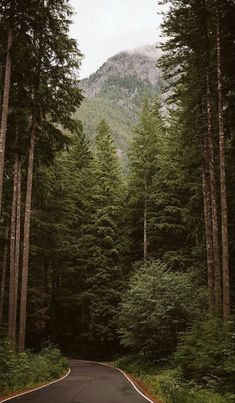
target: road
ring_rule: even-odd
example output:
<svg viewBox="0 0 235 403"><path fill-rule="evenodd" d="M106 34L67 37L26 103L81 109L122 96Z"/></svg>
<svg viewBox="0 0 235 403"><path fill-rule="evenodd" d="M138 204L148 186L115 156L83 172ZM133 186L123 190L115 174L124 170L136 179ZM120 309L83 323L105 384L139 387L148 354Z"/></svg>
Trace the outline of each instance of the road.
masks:
<svg viewBox="0 0 235 403"><path fill-rule="evenodd" d="M63 380L41 389L9 400L9 402L16 403L146 403L152 401L140 394L122 373L114 368L113 368L96 363L74 360L70 362L71 373Z"/></svg>

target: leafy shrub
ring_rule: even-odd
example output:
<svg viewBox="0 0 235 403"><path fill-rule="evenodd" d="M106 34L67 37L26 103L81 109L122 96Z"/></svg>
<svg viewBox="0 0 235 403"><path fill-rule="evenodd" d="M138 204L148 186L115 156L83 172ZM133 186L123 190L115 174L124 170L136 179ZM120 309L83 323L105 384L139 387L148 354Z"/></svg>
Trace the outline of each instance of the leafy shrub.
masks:
<svg viewBox="0 0 235 403"><path fill-rule="evenodd" d="M5 342L0 344L0 396L11 392L21 390L27 387L31 387L38 384L49 381L58 377L66 371L68 367L66 360L62 357L60 351L52 345L45 348L38 354L33 354L29 352L17 353L15 351L8 343Z"/></svg>
<svg viewBox="0 0 235 403"><path fill-rule="evenodd" d="M219 391L235 392L235 329L234 322L224 323L220 319L210 318L210 319L194 324L191 330L184 335L175 355L176 364L181 366L183 374L186 379L192 379L197 383L213 388Z"/></svg>
<svg viewBox="0 0 235 403"><path fill-rule="evenodd" d="M230 394L222 395L214 391L197 386L193 381L187 382L184 380L182 372L180 368L160 370L152 365L151 365L137 356L129 355L130 356L123 357L116 361L116 366L132 374L144 384L151 394L156 397L157 401L164 403L235 403L235 395Z"/></svg>
<svg viewBox="0 0 235 403"><path fill-rule="evenodd" d="M145 375L141 377L142 382L143 382L150 388L148 389L159 398L163 399L164 403L225 403L234 402L235 395L221 395L213 391L207 390L200 387L192 383L193 382L185 383L182 379L181 372L177 369L172 370L161 371L158 375Z"/></svg>
<svg viewBox="0 0 235 403"><path fill-rule="evenodd" d="M140 352L153 361L161 358L165 358L175 350L180 332L185 331L194 315L197 300L196 293L197 289L189 273L178 273L170 271L164 264L158 261L152 261L144 264L134 275L131 279L129 287L124 297L121 305L120 320L120 331L122 344L131 348L133 352Z"/></svg>
<svg viewBox="0 0 235 403"><path fill-rule="evenodd" d="M155 373L156 367L154 366L152 366L152 368L150 363L144 360L144 357L139 356L135 355L130 355L119 358L115 363L115 366L121 369L125 370L130 373L132 373L136 375L141 375L144 373L148 374L152 372Z"/></svg>

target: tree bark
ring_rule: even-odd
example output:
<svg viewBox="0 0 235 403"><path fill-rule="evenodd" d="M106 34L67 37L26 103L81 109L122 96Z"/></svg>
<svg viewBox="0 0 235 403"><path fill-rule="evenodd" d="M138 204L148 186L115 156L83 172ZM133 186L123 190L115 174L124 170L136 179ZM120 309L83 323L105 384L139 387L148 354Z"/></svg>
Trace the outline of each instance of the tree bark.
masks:
<svg viewBox="0 0 235 403"><path fill-rule="evenodd" d="M13 187L12 199L11 220L10 243L10 268L9 291L9 296L8 319L8 339L11 344L13 344L15 339L14 334L14 307L15 285L15 247L16 225L16 221L17 199L17 185L18 169L19 159L17 154L15 158L14 168Z"/></svg>
<svg viewBox="0 0 235 403"><path fill-rule="evenodd" d="M204 212L205 228L205 236L206 240L207 260L208 282L208 294L209 312L212 314L214 310L215 303L214 292L214 266L213 247L212 226L211 203L211 199L210 180L209 176L208 155L208 147L207 140L204 136L202 149L203 155L202 177L203 189Z"/></svg>
<svg viewBox="0 0 235 403"><path fill-rule="evenodd" d="M201 0L201 2L196 2L200 7L201 19L200 23L202 24L203 30L202 34L204 47L201 56L200 67L201 65L201 77L203 93L205 98L204 104L206 111L206 140L208 151L207 155L209 176L208 174L208 181L210 185L211 216L212 222L212 237L213 251L214 273L214 289L215 311L219 316L222 312L222 284L221 255L221 249L218 216L217 184L216 177L215 156L214 139L212 121L212 106L211 83L210 77L211 69L211 59L209 43L208 24L208 9L206 0Z"/></svg>
<svg viewBox="0 0 235 403"><path fill-rule="evenodd" d="M220 15L219 8L219 3L217 3L217 63L218 105L218 115L219 137L220 161L220 183L221 205L221 224L222 246L222 257L223 279L223 317L225 321L228 321L230 314L230 296L229 261L229 251L228 228L228 215L227 196L226 175L225 152L224 118L223 117L223 100L222 77L221 43Z"/></svg>
<svg viewBox="0 0 235 403"><path fill-rule="evenodd" d="M148 259L147 258L148 252L148 234L147 217L148 202L147 197L147 172L145 172L144 185L144 260Z"/></svg>
<svg viewBox="0 0 235 403"><path fill-rule="evenodd" d="M2 321L3 316L4 300L5 295L6 279L7 266L8 256L8 245L9 229L10 228L6 227L5 234L4 248L2 266L2 274L1 278L0 295L0 324Z"/></svg>
<svg viewBox="0 0 235 403"><path fill-rule="evenodd" d="M16 215L15 238L15 249L14 272L14 288L13 311L13 342L16 343L16 339L17 317L18 299L19 277L20 255L20 246L21 224L21 162L19 158L18 163L17 188L17 192Z"/></svg>
<svg viewBox="0 0 235 403"><path fill-rule="evenodd" d="M5 150L6 136L9 106L10 83L11 79L11 69L12 63L11 54L11 50L13 42L13 33L10 28L8 35L8 39L7 52L5 68L4 86L3 93L2 114L1 118L0 137L0 217L1 215L2 202L3 190L3 180L4 172Z"/></svg>
<svg viewBox="0 0 235 403"><path fill-rule="evenodd" d="M24 220L23 251L22 277L21 290L20 314L19 333L19 351L24 351L25 345L26 321L27 298L28 280L29 251L30 226L31 212L32 190L33 175L34 155L35 144L36 126L36 120L34 115L32 121L32 125L31 130L28 162L27 183L26 191L25 214Z"/></svg>
<svg viewBox="0 0 235 403"><path fill-rule="evenodd" d="M220 315L222 306L222 293L221 274L220 247L219 236L218 213L217 195L216 186L216 176L215 169L214 150L213 138L212 123L212 119L211 96L210 83L209 72L209 68L207 65L206 74L207 98L207 130L208 146L209 168L210 179L211 195L212 228L213 248L214 269L215 277L215 306L216 310Z"/></svg>

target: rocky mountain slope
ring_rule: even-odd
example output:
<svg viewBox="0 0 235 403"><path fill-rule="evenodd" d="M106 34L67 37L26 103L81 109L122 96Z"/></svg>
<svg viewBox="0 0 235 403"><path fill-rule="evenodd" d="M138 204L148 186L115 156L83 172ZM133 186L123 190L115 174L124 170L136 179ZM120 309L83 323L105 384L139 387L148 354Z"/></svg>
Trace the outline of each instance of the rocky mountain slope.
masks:
<svg viewBox="0 0 235 403"><path fill-rule="evenodd" d="M161 77L160 71L156 66L157 61L161 55L161 51L154 46L147 46L128 51L121 52L107 60L97 71L88 78L81 81L81 85L85 98L76 116L82 121L89 137L93 138L95 134L96 128L102 118L106 119L112 130L115 141L120 154L125 154L127 147L132 135L132 128L136 121L137 117L137 113L142 101L145 96L155 96L160 90L163 84Z"/></svg>

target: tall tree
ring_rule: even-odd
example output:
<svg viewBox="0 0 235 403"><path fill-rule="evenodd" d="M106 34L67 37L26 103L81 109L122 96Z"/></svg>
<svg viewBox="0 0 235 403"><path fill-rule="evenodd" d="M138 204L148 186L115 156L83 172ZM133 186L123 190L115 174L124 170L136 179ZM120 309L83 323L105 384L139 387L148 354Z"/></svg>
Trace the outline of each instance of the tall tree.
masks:
<svg viewBox="0 0 235 403"><path fill-rule="evenodd" d="M3 33L1 40L1 61L3 57L3 41L9 34L9 30L12 26L9 16L12 16L14 39L13 48L14 63L10 64L12 53L9 46L7 57L11 68L4 71L8 73L8 88L14 88L9 101L9 93L7 98L10 109L10 118L8 124L9 135L6 142L7 158L11 161L12 140L15 136L14 129L17 123L20 133L20 149L23 161L28 159L28 172L23 171L23 187L26 191L24 226L23 259L23 265L21 290L20 329L20 350L24 348L27 299L30 240L30 228L33 170L41 164L46 164L52 161L57 151L62 149L69 140L64 130L75 131L77 125L72 116L82 99L81 92L77 86L77 72L80 65L80 54L76 41L69 37L70 19L72 15L72 9L66 0L57 0L53 2L43 1L31 1L26 4L20 0L10 2L6 0L0 10ZM9 12L9 3L14 5ZM9 77L9 72L11 72L11 81ZM9 23L4 25L4 21Z"/></svg>
<svg viewBox="0 0 235 403"><path fill-rule="evenodd" d="M1 117L0 136L0 214L1 216L2 203L3 181L4 172L5 152L6 134L9 109L10 82L11 80L12 58L11 51L12 53L13 36L13 32L12 27L10 27L8 33L7 48L7 52L5 66L4 88L3 91L2 113ZM13 11L12 9L13 5L13 0L11 3L11 14Z"/></svg>
<svg viewBox="0 0 235 403"><path fill-rule="evenodd" d="M3 313L5 297L6 286L7 268L8 259L9 239L9 229L7 226L5 230L4 247L3 252L2 267L1 274L0 293L0 324L2 321L3 317Z"/></svg>
<svg viewBox="0 0 235 403"><path fill-rule="evenodd" d="M80 264L85 268L86 274L85 290L86 300L85 312L86 318L86 337L90 344L92 350L96 346L96 353L109 355L114 348L117 341L117 333L116 335L117 322L118 304L122 287L122 275L120 258L122 243L120 225L122 221L123 207L123 194L124 194L118 157L112 138L110 130L106 122L103 120L98 127L95 144L94 157L91 163L89 173L90 177L88 185L89 187L87 195L87 210L83 228L83 236L82 243L83 257Z"/></svg>
<svg viewBox="0 0 235 403"><path fill-rule="evenodd" d="M224 117L223 93L222 72L221 38L220 17L220 4L218 0L216 6L217 28L217 75L218 97L218 116L219 138L220 162L220 185L221 207L222 249L222 257L223 279L223 316L225 321L228 321L230 314L230 290L229 267L229 252L228 229L228 210L227 197L226 174L225 151Z"/></svg>
<svg viewBox="0 0 235 403"><path fill-rule="evenodd" d="M154 200L153 180L158 170L158 161L159 149L161 146L161 139L164 133L164 129L163 122L160 115L160 105L157 100L152 106L146 98L141 110L138 123L134 131L134 136L129 155L130 161L129 188L129 197L130 219L137 222L136 228L133 227L132 239L135 244L134 249L141 251L139 258L146 258L150 256L153 251L151 247L151 240L154 230L151 224L153 220L154 210L153 206Z"/></svg>
<svg viewBox="0 0 235 403"><path fill-rule="evenodd" d="M9 291L9 295L8 318L8 338L11 344L14 344L16 335L16 330L14 327L14 322L15 314L14 310L15 284L15 263L16 241L16 227L17 205L17 199L18 165L19 161L18 160L18 155L16 155L14 166L13 183L12 201L11 218L10 244L10 268Z"/></svg>
<svg viewBox="0 0 235 403"><path fill-rule="evenodd" d="M25 346L26 319L27 294L28 280L29 251L30 239L29 241L30 233L31 205L32 197L33 172L34 158L36 127L36 123L33 117L31 132L30 144L29 151L28 161L27 182L26 189L25 212L24 218L23 253L22 271L21 288L20 315L19 332L19 351L23 351Z"/></svg>

